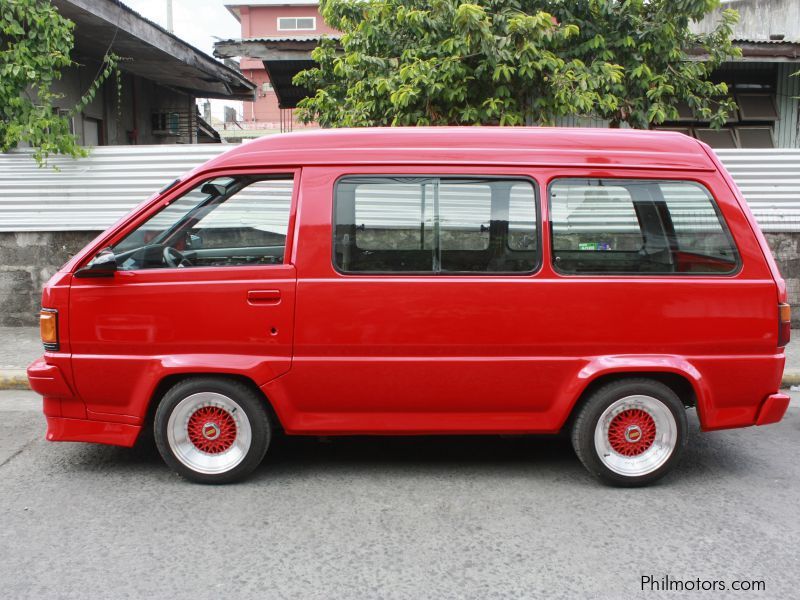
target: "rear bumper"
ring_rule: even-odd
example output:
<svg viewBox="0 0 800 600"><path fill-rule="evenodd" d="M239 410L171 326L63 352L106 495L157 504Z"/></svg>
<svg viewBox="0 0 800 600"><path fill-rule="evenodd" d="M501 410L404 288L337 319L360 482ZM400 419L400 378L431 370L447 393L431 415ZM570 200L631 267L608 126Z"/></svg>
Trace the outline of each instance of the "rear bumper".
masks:
<svg viewBox="0 0 800 600"><path fill-rule="evenodd" d="M765 399L760 408L756 420L756 425L765 425L779 422L783 417L788 407L791 398L787 394L776 393L769 396Z"/></svg>
<svg viewBox="0 0 800 600"><path fill-rule="evenodd" d="M51 441L64 441L97 443L129 447L133 447L142 426L118 423L81 419L77 419L47 416L47 427L46 440Z"/></svg>

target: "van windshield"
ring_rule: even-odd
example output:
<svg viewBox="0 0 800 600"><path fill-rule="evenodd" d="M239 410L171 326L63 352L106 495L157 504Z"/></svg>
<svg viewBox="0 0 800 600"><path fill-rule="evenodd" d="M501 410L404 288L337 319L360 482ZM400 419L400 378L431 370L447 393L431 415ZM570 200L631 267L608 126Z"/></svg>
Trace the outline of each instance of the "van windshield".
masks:
<svg viewBox="0 0 800 600"><path fill-rule="evenodd" d="M202 266L227 266L282 263L283 259L293 187L292 175L266 177L248 176L216 178L202 182L152 216L112 248L119 270L161 268L182 268Z"/></svg>

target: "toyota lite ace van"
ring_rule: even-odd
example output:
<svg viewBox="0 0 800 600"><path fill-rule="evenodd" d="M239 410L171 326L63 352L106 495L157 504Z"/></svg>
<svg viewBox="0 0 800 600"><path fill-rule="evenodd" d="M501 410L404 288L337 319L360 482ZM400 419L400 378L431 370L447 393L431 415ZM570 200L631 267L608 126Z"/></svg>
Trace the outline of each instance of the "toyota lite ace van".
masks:
<svg viewBox="0 0 800 600"><path fill-rule="evenodd" d="M45 353L27 369L32 388L43 396L48 439L132 446L144 429L152 429L165 463L190 480L217 484L241 479L260 464L277 429L292 435L569 434L579 460L605 483L627 486L648 484L673 469L687 441L687 408L694 408L703 431L775 423L783 417L790 398L778 391L791 327L786 288L763 236L734 182L708 146L678 133L595 129L481 128L329 130L271 136L232 149L177 180L89 244L51 279L43 291L41 329Z"/></svg>

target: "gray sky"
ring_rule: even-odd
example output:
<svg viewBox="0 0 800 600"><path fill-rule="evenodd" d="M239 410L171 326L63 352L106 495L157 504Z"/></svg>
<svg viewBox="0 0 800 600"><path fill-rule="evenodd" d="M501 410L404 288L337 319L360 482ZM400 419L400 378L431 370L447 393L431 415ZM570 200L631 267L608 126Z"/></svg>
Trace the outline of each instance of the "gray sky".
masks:
<svg viewBox="0 0 800 600"><path fill-rule="evenodd" d="M214 36L225 39L240 37L240 24L225 7L226 0L173 0L173 10L174 34L203 51L211 55L213 51ZM121 0L125 4L148 19L166 28L166 0Z"/></svg>
<svg viewBox="0 0 800 600"><path fill-rule="evenodd" d="M226 39L241 37L240 24L225 7L226 0L173 0L173 15L174 33L183 40L212 56L215 37ZM146 18L166 28L166 0L121 0L128 6ZM223 118L224 106L235 106L240 113L242 109L242 103L236 101L212 100L212 112L215 117Z"/></svg>

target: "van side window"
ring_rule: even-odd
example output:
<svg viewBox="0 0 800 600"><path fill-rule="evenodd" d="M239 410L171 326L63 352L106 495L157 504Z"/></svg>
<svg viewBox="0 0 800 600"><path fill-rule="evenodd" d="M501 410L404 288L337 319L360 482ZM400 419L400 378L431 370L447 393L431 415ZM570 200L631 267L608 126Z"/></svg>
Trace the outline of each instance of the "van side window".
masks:
<svg viewBox="0 0 800 600"><path fill-rule="evenodd" d="M348 183L341 183L338 187L339 194L353 197L348 205L355 210L355 220L349 219L350 223L357 223L356 233L351 240L360 252L369 252L390 250L411 252L423 249L432 250L433 233L433 222L432 215L425 215L426 206L433 208L433 186L431 182L369 180L351 188ZM432 269L432 252L427 252L427 261L420 270ZM344 208L346 202L341 202L337 207L337 211ZM345 215L341 215L342 220L348 219Z"/></svg>
<svg viewBox="0 0 800 600"><path fill-rule="evenodd" d="M694 182L621 179L562 179L552 182L549 191L551 212L554 268L564 274L590 274L597 273L620 274L725 274L735 272L739 263L739 257L731 236L711 195L706 188Z"/></svg>
<svg viewBox="0 0 800 600"><path fill-rule="evenodd" d="M337 183L335 195L334 262L339 271L355 273L381 273L410 272L424 274L460 273L531 273L539 263L539 243L536 190L532 181L525 179L389 176L354 176L344 178Z"/></svg>
<svg viewBox="0 0 800 600"><path fill-rule="evenodd" d="M261 177L248 175L216 178L199 184L146 221L112 248L119 270L159 268L184 268L206 266L217 267L247 265L266 265L283 263L293 187L292 175Z"/></svg>

